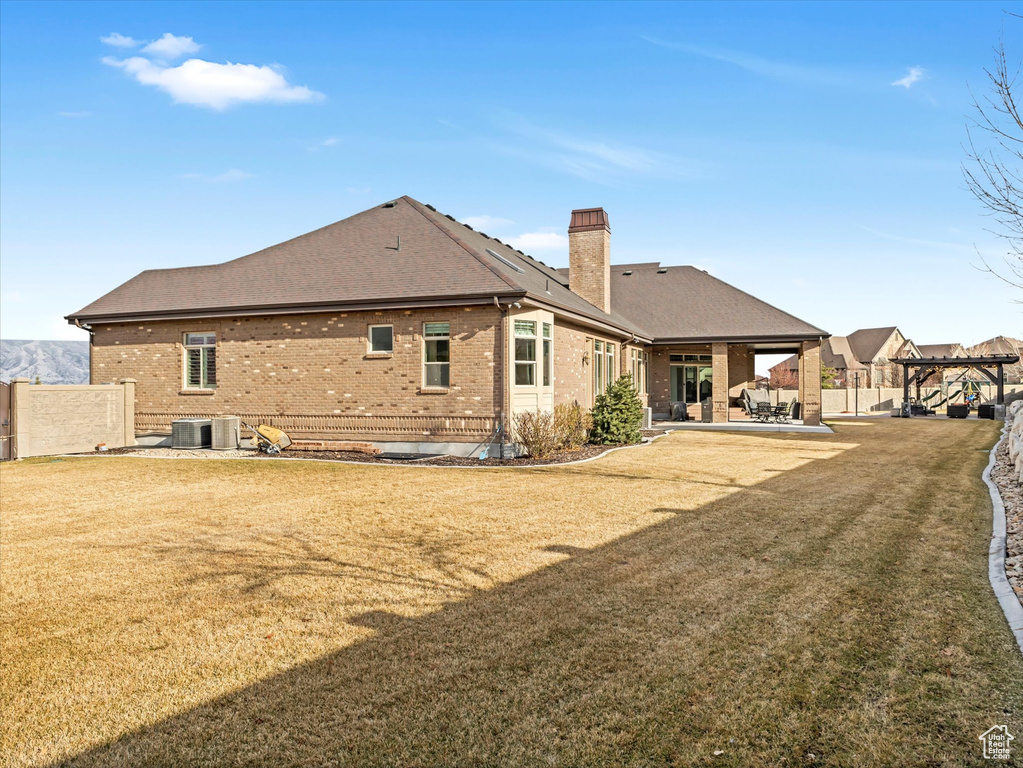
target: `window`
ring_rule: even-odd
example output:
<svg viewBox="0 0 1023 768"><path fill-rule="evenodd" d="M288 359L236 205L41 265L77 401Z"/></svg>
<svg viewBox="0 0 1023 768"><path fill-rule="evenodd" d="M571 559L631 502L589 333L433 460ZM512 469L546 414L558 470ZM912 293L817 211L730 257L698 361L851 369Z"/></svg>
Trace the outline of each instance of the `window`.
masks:
<svg viewBox="0 0 1023 768"><path fill-rule="evenodd" d="M602 394L617 378L615 363L616 351L616 345L609 342L594 341L594 373L595 395Z"/></svg>
<svg viewBox="0 0 1023 768"><path fill-rule="evenodd" d="M645 354L642 350L633 348L630 352L631 371L633 379L633 383L637 393L645 392L645 380L646 376L645 365Z"/></svg>
<svg viewBox="0 0 1023 768"><path fill-rule="evenodd" d="M369 353L393 353L393 327L389 325L370 325L368 329Z"/></svg>
<svg viewBox="0 0 1023 768"><path fill-rule="evenodd" d="M192 389L216 389L216 335L212 333L186 333L184 341L185 388Z"/></svg>
<svg viewBox="0 0 1023 768"><path fill-rule="evenodd" d="M553 375L553 364L552 347L553 343L552 334L552 325L548 323L543 323L543 386L547 387L551 386Z"/></svg>
<svg viewBox="0 0 1023 768"><path fill-rule="evenodd" d="M536 354L537 350L536 337L536 321L514 320L514 329L515 385L520 386L536 386Z"/></svg>
<svg viewBox="0 0 1023 768"><path fill-rule="evenodd" d="M450 324L446 322L424 323L424 383L425 387L447 388L449 384L450 346Z"/></svg>

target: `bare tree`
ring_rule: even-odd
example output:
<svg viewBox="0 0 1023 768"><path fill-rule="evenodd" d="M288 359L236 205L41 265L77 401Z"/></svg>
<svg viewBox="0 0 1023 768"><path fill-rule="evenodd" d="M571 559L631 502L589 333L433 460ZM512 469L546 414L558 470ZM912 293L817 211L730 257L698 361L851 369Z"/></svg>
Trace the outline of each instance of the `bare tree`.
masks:
<svg viewBox="0 0 1023 768"><path fill-rule="evenodd" d="M1003 39L994 50L994 67L985 71L988 81L988 94L981 100L973 99L974 116L967 128L967 161L963 166L964 177L968 188L998 225L992 232L1007 242L1009 250L1003 257L1005 268L994 267L981 255L985 269L1014 287L1023 290L1023 121L1014 97L1021 66L1010 67Z"/></svg>

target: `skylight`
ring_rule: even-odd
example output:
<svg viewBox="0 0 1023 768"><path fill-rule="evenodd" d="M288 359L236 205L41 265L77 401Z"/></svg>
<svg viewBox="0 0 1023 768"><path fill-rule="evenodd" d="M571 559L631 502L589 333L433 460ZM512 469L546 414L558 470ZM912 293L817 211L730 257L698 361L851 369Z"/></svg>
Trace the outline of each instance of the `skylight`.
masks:
<svg viewBox="0 0 1023 768"><path fill-rule="evenodd" d="M487 248L486 252L499 261L519 273L524 273L524 270L519 266L491 249Z"/></svg>

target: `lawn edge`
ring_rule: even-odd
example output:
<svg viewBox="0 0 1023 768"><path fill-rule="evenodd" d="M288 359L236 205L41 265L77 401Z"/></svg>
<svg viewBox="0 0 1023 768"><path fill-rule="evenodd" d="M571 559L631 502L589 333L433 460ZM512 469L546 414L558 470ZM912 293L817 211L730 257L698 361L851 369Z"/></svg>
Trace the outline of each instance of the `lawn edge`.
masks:
<svg viewBox="0 0 1023 768"><path fill-rule="evenodd" d="M1023 605L1011 587L1005 572L1005 557L1007 542L1007 522L1005 509L999 490L990 477L996 462L996 453L1008 430L1008 425L1004 425L999 438L990 450L989 461L981 476L988 488L993 507L993 523L991 540L989 550L989 580L1022 655L1023 655Z"/></svg>

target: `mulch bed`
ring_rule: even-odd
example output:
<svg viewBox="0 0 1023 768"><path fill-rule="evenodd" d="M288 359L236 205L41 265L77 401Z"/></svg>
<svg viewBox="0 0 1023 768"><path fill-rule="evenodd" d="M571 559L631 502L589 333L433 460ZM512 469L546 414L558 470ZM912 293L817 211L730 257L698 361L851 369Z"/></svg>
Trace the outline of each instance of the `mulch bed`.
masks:
<svg viewBox="0 0 1023 768"><path fill-rule="evenodd" d="M511 459L491 458L482 461L472 457L442 456L410 460L381 458L357 452L341 451L317 451L285 452L272 456L258 454L262 458L285 459L313 459L367 463L400 464L423 466L467 466L480 467L517 466L521 467L554 465L583 460L598 456L619 445L586 445L575 451L561 451L541 459L525 457ZM665 430L641 430L644 441L665 433Z"/></svg>
<svg viewBox="0 0 1023 768"><path fill-rule="evenodd" d="M1003 439L996 452L996 460L991 473L991 478L998 488L1006 511L1007 527L1007 548L1005 564L1007 577L1013 590L1023 603L1023 488L1017 480L1014 467L1008 457L1008 441Z"/></svg>
<svg viewBox="0 0 1023 768"><path fill-rule="evenodd" d="M511 459L489 458L483 461L475 458L451 456L441 456L410 460L383 458L353 451L286 451L272 456L254 451L246 451L246 457L269 459L309 459L377 464L398 464L422 466L462 466L485 467L516 466L520 467L556 465L593 458L619 446L611 445L586 445L578 450L558 452L542 459L524 457ZM219 455L206 449L191 451L178 451L169 448L159 449L145 449L137 447L125 447L101 452L106 455L119 455L145 452L153 454L157 452L183 457L234 458L237 452L231 452L231 456ZM652 429L641 431L645 441L664 434L665 430Z"/></svg>

